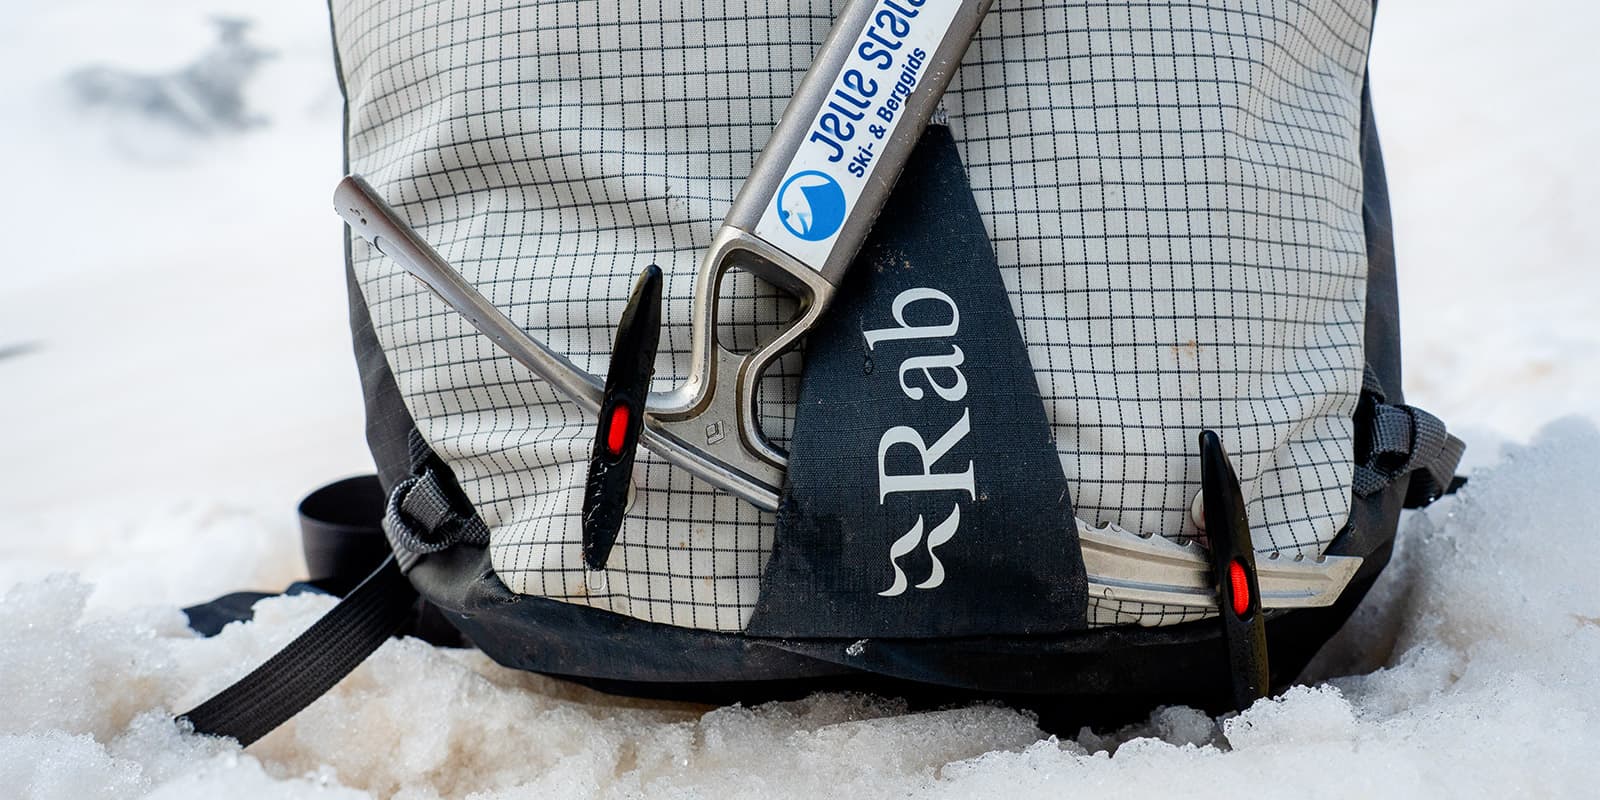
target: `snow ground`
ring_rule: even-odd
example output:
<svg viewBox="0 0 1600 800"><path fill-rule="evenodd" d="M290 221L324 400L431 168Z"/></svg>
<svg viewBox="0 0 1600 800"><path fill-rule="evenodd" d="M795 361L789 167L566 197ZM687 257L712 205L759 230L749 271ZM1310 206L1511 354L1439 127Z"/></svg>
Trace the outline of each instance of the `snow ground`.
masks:
<svg viewBox="0 0 1600 800"><path fill-rule="evenodd" d="M95 0L34 3L0 31L0 152L10 153L0 205L9 257L0 272L0 419L6 423L0 534L0 794L30 798L326 797L845 796L1409 796L1591 796L1600 782L1600 551L1591 546L1600 508L1600 326L1600 227L1585 223L1600 207L1600 96L1591 4L1545 0L1519 4L1409 0L1383 4L1373 61L1375 99L1389 161L1401 263L1409 398L1470 435L1473 485L1405 525L1395 566L1298 689L1225 721L1171 708L1126 731L1049 739L1025 715L986 706L912 715L874 698L826 695L795 703L713 709L610 698L409 640L390 643L336 691L250 750L178 735L167 720L264 658L327 607L319 597L264 602L257 620L205 641L188 635L177 606L244 586L279 587L301 570L291 509L301 493L322 479L369 470L345 325L338 228L326 201L339 169L339 104L320 5L168 0L159 9ZM271 53L245 85L243 114L211 94L159 93L184 84L181 70L216 47L218 14L252 19L246 40ZM167 122L71 99L109 84L165 114ZM248 70L248 47L221 53L223 68Z"/></svg>

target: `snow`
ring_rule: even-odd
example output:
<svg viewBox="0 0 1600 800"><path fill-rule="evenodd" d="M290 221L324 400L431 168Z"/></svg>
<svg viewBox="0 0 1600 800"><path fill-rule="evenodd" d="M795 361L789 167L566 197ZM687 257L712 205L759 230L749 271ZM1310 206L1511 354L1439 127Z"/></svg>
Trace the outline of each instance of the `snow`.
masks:
<svg viewBox="0 0 1600 800"><path fill-rule="evenodd" d="M188 633L178 606L242 587L280 587L301 571L291 507L314 481L370 470L345 326L338 225L326 202L339 170L339 108L323 15L316 5L174 0L161 6L71 0L31 6L0 31L0 149L12 154L0 203L9 253L0 275L0 419L6 422L0 517L0 794L28 798L397 798L937 796L1584 796L1600 781L1600 550L1592 546L1600 505L1600 329L1590 308L1600 293L1600 170L1590 152L1600 138L1591 6L1575 2L1429 2L1383 3L1373 60L1375 100L1389 158L1405 307L1408 398L1470 434L1471 486L1405 522L1394 562L1354 619L1289 693L1219 721L1189 709L1165 709L1127 730L1047 737L1027 715L986 705L912 714L882 699L834 694L752 708L714 708L612 698L411 640L392 641L332 693L251 749L181 734L168 719L249 670L326 610L327 599L307 596L263 601L257 619L206 641ZM229 110L227 86L195 92L182 71L209 53L238 67L244 108ZM213 15L251 19L244 41L271 54L256 63L221 44ZM135 90L83 103L82 74Z"/></svg>

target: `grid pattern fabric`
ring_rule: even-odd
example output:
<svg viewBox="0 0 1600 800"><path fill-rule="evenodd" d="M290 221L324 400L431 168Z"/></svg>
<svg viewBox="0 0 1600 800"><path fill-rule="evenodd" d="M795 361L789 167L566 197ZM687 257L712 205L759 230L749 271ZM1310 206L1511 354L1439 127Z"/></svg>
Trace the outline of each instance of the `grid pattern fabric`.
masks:
<svg viewBox="0 0 1600 800"><path fill-rule="evenodd" d="M1259 551L1320 555L1348 515L1352 412L1361 383L1365 255L1360 203L1359 102L1371 10L1368 0L1255 0L1216 2L997 0L944 101L1001 264L1080 517L1171 537L1196 536L1188 508L1199 487L1196 436L1203 426L1220 430L1243 482ZM524 328L593 373L605 371L613 330L635 275L652 262L668 275L656 387L676 384L688 371L690 293L700 257L834 17L825 0L446 1L405 4L333 0L336 40L349 102L349 160L454 266ZM512 591L590 605L658 623L740 631L754 608L774 518L640 452L637 495L602 581L586 575L579 552L581 491L595 423L499 351L394 264L354 240L353 265L398 386L424 437L451 467L492 533L492 565ZM724 291L724 339L745 344L789 317L788 300L736 274ZM801 361L789 356L762 386L764 429L786 439ZM1179 608L1093 604L1093 623L1172 624L1194 615Z"/></svg>

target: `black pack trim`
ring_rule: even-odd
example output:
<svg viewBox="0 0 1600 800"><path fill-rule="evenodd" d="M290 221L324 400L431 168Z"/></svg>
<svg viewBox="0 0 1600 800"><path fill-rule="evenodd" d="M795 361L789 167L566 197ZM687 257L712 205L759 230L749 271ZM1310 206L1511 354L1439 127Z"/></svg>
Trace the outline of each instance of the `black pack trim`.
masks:
<svg viewBox="0 0 1600 800"><path fill-rule="evenodd" d="M1205 620L1158 628L1123 626L1040 636L1001 635L911 639L866 637L780 638L723 633L652 623L594 608L512 593L494 575L486 548L459 547L426 557L409 577L477 647L503 666L557 676L616 693L709 703L756 702L794 697L816 689L867 691L953 703L971 699L993 699L1046 711L1057 708L1063 725L1118 723L1141 718L1156 706L1177 703L1219 712L1235 708L1230 671L1217 621ZM1273 690L1287 686L1352 612L1379 572L1364 568L1333 607L1279 611L1265 618ZM1387 562L1388 542L1368 560Z"/></svg>
<svg viewBox="0 0 1600 800"><path fill-rule="evenodd" d="M1366 289L1363 343L1366 364L1382 386L1387 387L1389 401L1398 404L1405 402L1401 388L1402 367L1398 291L1393 227L1383 154L1371 102L1370 77L1363 83L1360 141L1360 151L1363 169L1362 214L1368 268Z"/></svg>
<svg viewBox="0 0 1600 800"><path fill-rule="evenodd" d="M1371 101L1370 74L1363 82L1360 139L1362 167L1362 216L1368 266L1363 343L1366 367L1381 385L1388 388L1388 401L1403 404L1401 342L1396 264L1390 203L1381 144ZM1327 554L1360 556L1365 559L1356 577L1356 585L1385 568L1410 478L1402 475L1389 490L1365 497L1352 493L1354 501L1345 527L1329 546ZM1362 404L1358 403L1354 418L1356 431L1363 429Z"/></svg>

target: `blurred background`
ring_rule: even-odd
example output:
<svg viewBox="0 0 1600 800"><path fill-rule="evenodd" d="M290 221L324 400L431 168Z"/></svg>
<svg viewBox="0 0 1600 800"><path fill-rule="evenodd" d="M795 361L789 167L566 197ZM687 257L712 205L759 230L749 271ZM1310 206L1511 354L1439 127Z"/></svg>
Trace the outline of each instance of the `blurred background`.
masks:
<svg viewBox="0 0 1600 800"><path fill-rule="evenodd" d="M191 0L146 4L62 0L15 4L0 34L0 152L6 153L0 219L6 233L0 294L0 584L58 569L79 569L99 585L97 601L132 593L152 601L182 603L244 585L279 586L300 569L292 508L302 493L325 479L368 471L359 388L347 335L340 224L328 201L341 169L341 100L334 76L325 8L321 4ZM1592 5L1544 1L1517 4L1389 1L1380 8L1372 59L1372 84L1392 188L1402 290L1408 398L1470 436L1469 465L1493 456L1495 441L1525 438L1551 417L1574 413L1600 417L1599 227L1590 218L1600 207L1600 121Z"/></svg>

